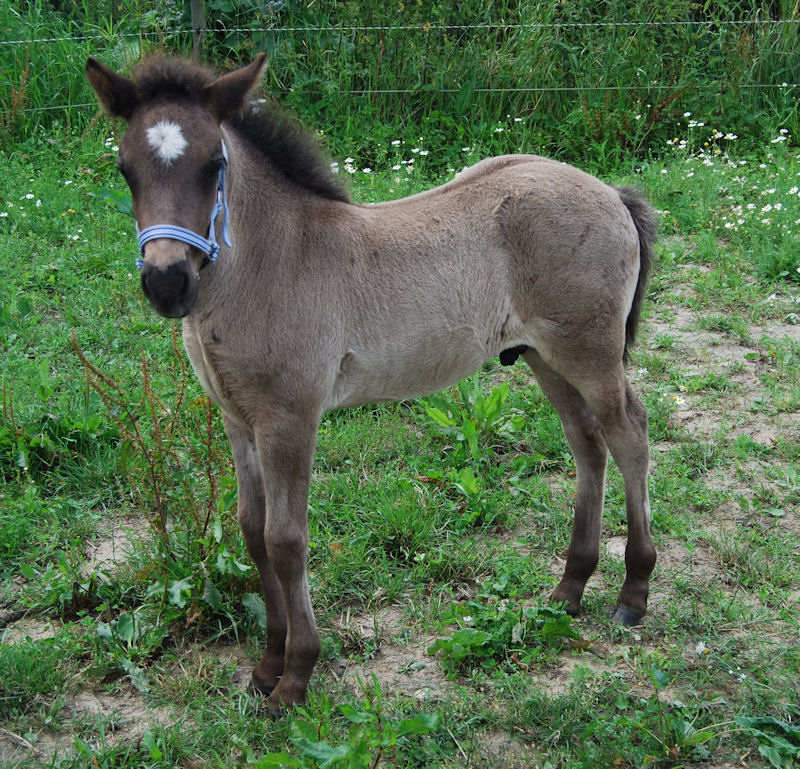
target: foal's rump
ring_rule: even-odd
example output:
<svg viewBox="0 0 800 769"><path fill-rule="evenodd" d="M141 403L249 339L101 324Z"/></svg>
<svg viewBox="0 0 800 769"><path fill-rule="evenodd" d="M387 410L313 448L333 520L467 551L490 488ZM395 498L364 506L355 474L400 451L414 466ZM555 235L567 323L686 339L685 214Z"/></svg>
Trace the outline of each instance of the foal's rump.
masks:
<svg viewBox="0 0 800 769"><path fill-rule="evenodd" d="M525 161L508 168L503 172L512 177L508 192L502 195L494 214L495 223L503 237L507 262L506 270L512 315L520 326L509 326L505 346L526 345L536 349L545 361L564 374L581 358L585 369L588 357L615 367L624 355L626 322L631 311L640 275L640 241L637 225L629 208L637 202L632 191L626 189L625 194L576 168L541 157L525 155Z"/></svg>
<svg viewBox="0 0 800 769"><path fill-rule="evenodd" d="M513 305L522 325L521 342L535 348L550 365L565 374L570 359L592 357L615 364L624 356L626 322L631 311L640 275L640 241L635 221L618 190L572 167L541 159L516 170L530 182L524 192L506 196L498 207L496 219L506 239L509 262L509 289Z"/></svg>

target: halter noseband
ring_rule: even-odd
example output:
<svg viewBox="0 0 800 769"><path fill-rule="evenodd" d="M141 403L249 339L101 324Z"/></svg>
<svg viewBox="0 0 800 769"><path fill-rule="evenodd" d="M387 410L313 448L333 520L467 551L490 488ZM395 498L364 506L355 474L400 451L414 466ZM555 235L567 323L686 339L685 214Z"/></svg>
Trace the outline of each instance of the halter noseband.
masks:
<svg viewBox="0 0 800 769"><path fill-rule="evenodd" d="M219 214L223 213L222 239L228 247L232 247L228 231L228 210L225 186L225 173L228 155L224 141L221 141L221 148L223 159L218 173L217 194L216 203L211 213L207 238L202 236L191 230L176 225L166 224L159 224L148 227L140 231L137 222L136 229L139 249L142 256L136 260L136 267L142 269L144 262L144 245L154 239L166 238L181 241L190 245L203 252L207 256L201 268L216 260L220 247L215 235L215 220Z"/></svg>

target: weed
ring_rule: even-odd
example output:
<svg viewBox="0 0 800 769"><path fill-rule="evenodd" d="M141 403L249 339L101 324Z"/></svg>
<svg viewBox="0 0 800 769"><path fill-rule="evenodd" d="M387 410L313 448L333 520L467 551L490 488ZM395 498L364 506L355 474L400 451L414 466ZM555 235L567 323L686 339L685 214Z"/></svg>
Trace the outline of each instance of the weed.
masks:
<svg viewBox="0 0 800 769"><path fill-rule="evenodd" d="M513 409L506 413L503 409L509 394L509 384L505 382L493 389L488 396L483 394L483 386L476 374L451 387L449 398L442 393L430 396L422 401L426 413L440 430L457 441L453 464L462 464L467 461L479 462L499 448L497 441L509 442L526 421L520 409Z"/></svg>
<svg viewBox="0 0 800 769"><path fill-rule="evenodd" d="M459 507L459 529L475 525L490 525L502 518L489 488L497 475L497 466L492 464L492 460L499 453L508 451L508 446L527 421L518 408L505 409L509 391L508 382L504 382L485 395L478 374L452 387L447 395L443 393L433 395L421 401L427 415L439 431L455 440L451 460L453 467L446 474L433 469L426 474L428 479L448 482L451 489L462 501ZM535 456L526 458L529 466L538 460Z"/></svg>
<svg viewBox="0 0 800 769"><path fill-rule="evenodd" d="M285 753L270 753L258 758L250 753L247 765L259 769L276 766L364 769L380 766L399 767L400 756L410 737L429 733L437 729L439 721L438 715L423 713L396 721L389 720L385 714L382 693L377 679L369 683L361 682L362 698L357 704L343 704L338 707L339 714L349 725L347 736L341 743L332 746L328 739L331 733L330 725L313 717L306 708L297 708L290 724L290 739L300 753L300 760Z"/></svg>
<svg viewBox="0 0 800 769"><path fill-rule="evenodd" d="M758 744L758 752L776 769L788 769L796 765L800 759L800 727L791 720L796 721L800 716L800 709L793 705L789 720L783 720L773 717L736 717L736 725L756 737Z"/></svg>
<svg viewBox="0 0 800 769"><path fill-rule="evenodd" d="M437 640L428 650L428 654L439 655L445 669L452 673L463 673L477 666L487 671L499 666L517 666L527 670L545 657L561 649L567 640L581 638L571 624L571 618L562 610L550 607L527 607L518 600L500 598L495 595L481 595L476 599L454 607L454 615L449 621L456 621L461 625L450 638Z"/></svg>

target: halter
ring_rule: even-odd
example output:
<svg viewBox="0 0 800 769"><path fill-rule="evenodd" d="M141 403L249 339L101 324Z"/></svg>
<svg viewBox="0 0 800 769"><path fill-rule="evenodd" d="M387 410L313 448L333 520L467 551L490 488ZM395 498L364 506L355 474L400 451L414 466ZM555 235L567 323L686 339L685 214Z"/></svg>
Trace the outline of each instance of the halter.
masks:
<svg viewBox="0 0 800 769"><path fill-rule="evenodd" d="M207 238L202 236L191 230L179 226L168 224L157 224L140 231L137 222L136 228L139 250L143 256L136 260L137 268L142 269L144 262L144 245L154 239L166 238L181 241L190 245L205 253L206 257L201 269L216 260L220 247L215 235L215 220L220 213L224 213L222 229L222 238L227 247L232 247L228 231L228 220L229 216L225 186L225 172L228 156L227 150L224 141L220 141L223 159L218 174L216 203L212 211L210 218Z"/></svg>

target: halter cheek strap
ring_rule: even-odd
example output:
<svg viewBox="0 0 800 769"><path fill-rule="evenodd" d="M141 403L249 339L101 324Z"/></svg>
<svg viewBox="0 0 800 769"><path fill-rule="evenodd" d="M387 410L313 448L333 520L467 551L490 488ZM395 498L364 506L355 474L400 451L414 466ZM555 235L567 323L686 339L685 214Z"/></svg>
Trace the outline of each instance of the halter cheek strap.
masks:
<svg viewBox="0 0 800 769"><path fill-rule="evenodd" d="M219 214L223 213L222 238L227 247L232 247L228 230L228 210L225 186L225 174L228 156L227 149L223 140L221 147L223 159L218 175L217 192L217 199L210 217L208 232L208 237L204 237L191 230L176 225L166 224L159 224L148 227L140 231L137 222L136 228L139 250L142 256L136 260L136 267L141 269L144 262L144 247L150 240L165 238L177 240L189 244L206 254L206 259L201 268L216 260L220 247L215 235L215 220Z"/></svg>

